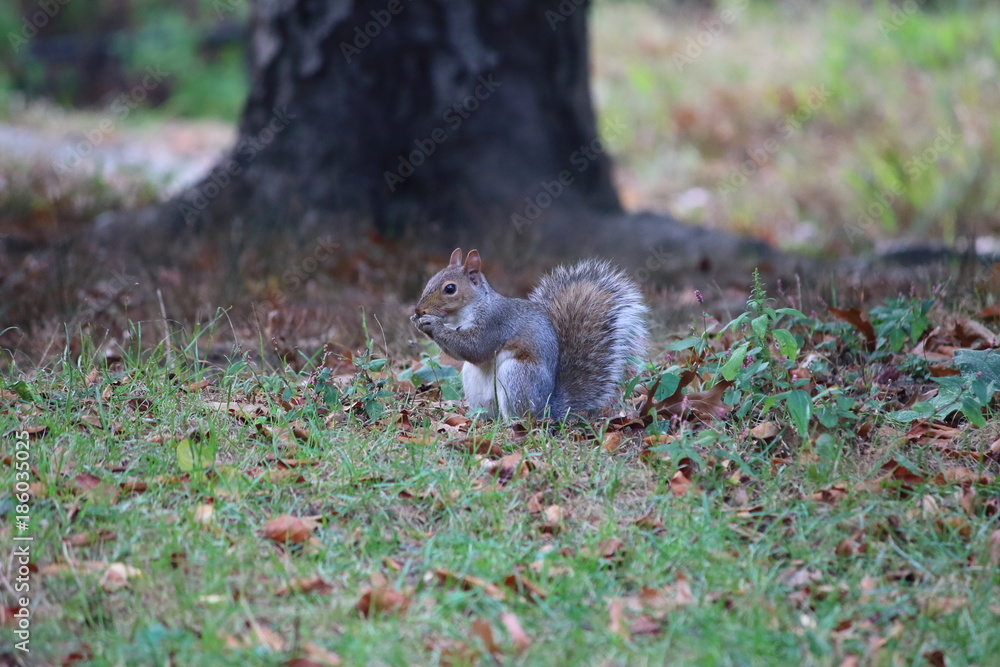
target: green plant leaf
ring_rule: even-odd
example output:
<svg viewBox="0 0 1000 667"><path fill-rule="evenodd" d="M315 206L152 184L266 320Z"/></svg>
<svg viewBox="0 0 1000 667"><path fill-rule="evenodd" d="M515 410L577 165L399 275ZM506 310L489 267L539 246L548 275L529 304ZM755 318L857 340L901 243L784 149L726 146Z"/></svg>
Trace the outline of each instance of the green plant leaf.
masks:
<svg viewBox="0 0 1000 667"><path fill-rule="evenodd" d="M191 472L209 467L214 463L215 457L215 453L213 449L207 445L195 446L188 437L176 443L175 449L178 466L182 472Z"/></svg>
<svg viewBox="0 0 1000 667"><path fill-rule="evenodd" d="M802 390L795 390L788 392L785 396L785 400L788 411L793 424L800 436L804 438L808 436L808 428L812 412L812 404L811 399L808 393Z"/></svg>
<svg viewBox="0 0 1000 667"><path fill-rule="evenodd" d="M721 372L725 380L732 381L738 374L746 357L749 347L749 343L744 343L733 350L729 359L722 368Z"/></svg>
<svg viewBox="0 0 1000 667"><path fill-rule="evenodd" d="M994 393L1000 391L1000 352L993 350L963 350L955 351L954 363L976 394L977 398L984 404L991 400Z"/></svg>
<svg viewBox="0 0 1000 667"><path fill-rule="evenodd" d="M764 338L767 332L769 321L769 316L765 314L754 318L751 322L752 329L758 338Z"/></svg>
<svg viewBox="0 0 1000 667"><path fill-rule="evenodd" d="M780 353L784 356L791 360L795 359L799 349L798 344L794 336L786 329L775 329L772 333L778 344Z"/></svg>

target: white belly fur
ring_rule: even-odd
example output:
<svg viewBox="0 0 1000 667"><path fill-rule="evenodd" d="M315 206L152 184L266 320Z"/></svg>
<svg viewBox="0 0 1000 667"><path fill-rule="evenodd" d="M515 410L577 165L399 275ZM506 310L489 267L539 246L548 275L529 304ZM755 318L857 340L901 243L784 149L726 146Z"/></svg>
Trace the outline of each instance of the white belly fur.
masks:
<svg viewBox="0 0 1000 667"><path fill-rule="evenodd" d="M475 410L485 410L490 417L495 417L497 413L497 405L499 402L499 413L505 417L509 415L508 402L506 392L497 380L497 367L501 369L500 378L504 377L503 368L506 363L515 363L512 353L505 351L499 353L494 361L479 365L465 362L462 371L463 392L470 409Z"/></svg>

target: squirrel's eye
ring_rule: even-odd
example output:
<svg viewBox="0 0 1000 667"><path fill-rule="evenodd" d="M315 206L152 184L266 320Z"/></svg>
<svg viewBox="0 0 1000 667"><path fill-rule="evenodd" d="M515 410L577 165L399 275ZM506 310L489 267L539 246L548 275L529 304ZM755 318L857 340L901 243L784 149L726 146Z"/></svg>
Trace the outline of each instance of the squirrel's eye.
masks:
<svg viewBox="0 0 1000 667"><path fill-rule="evenodd" d="M450 295L455 293L457 289L456 283L447 283L443 289L443 293Z"/></svg>

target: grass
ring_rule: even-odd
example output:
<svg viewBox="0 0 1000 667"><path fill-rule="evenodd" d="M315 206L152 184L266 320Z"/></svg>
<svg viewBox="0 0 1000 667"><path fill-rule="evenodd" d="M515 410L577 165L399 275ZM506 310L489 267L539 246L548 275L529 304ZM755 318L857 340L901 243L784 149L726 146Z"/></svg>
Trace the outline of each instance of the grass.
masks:
<svg viewBox="0 0 1000 667"><path fill-rule="evenodd" d="M927 369L905 351L919 339L929 351L946 339L948 314L904 299L870 311L877 342L871 352L846 321L803 318L776 311L766 325L731 329L764 344L782 324L802 348L753 372L767 355L750 349L741 374L724 371L736 338L707 332L654 350L645 384L697 367L702 390L728 376L730 416L701 422L660 402L661 421L621 429L607 420L522 431L462 419L462 409L433 386L414 387L395 378L411 362L396 352L387 363L372 347L324 369L258 369L236 356L222 367L199 362L203 336L143 346L137 324L132 346L82 350L29 370L8 369L0 420L7 456L13 457L18 431L31 429L32 661L55 664L75 653L84 664L335 664L334 653L345 664L465 664L496 659L522 664L832 664L859 657L866 664L993 664L1000 652L998 584L1000 486L989 445L1000 436L994 399L978 407L986 425L976 430L957 413L923 421L957 427L948 441L916 438L892 416L904 400L893 387L933 387ZM795 368L811 368L813 411L805 438L797 436L792 408L761 407ZM839 388L853 406L838 417L823 416L823 389ZM914 339L896 338L886 321L903 316ZM873 380L886 365L905 370L899 383ZM0 482L9 489L16 481L11 459L3 459ZM758 284L749 313L765 312L767 300ZM802 361L806 355L842 359L836 367ZM366 593L375 599L368 618L356 608ZM277 526L286 515L315 523ZM512 613L526 637L506 630ZM8 543L15 523L5 520L0 533ZM16 512L10 496L0 504L8 518ZM297 581L313 592L288 593Z"/></svg>

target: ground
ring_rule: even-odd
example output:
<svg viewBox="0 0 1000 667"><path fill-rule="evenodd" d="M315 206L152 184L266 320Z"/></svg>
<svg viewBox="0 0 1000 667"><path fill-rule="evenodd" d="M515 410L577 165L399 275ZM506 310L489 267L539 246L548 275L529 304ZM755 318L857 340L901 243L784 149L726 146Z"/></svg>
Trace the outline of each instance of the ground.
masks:
<svg viewBox="0 0 1000 667"><path fill-rule="evenodd" d="M216 120L162 121L162 114L137 111L100 129L108 113L75 113L7 96L0 136L3 215L0 452L2 542L30 550L23 569L16 551L0 567L1 659L36 664L662 664L999 664L1000 410L1000 270L990 265L933 279L911 272L878 287L833 274L769 285L749 274L724 283L702 276L642 283L653 310L650 357L615 415L588 421L513 426L466 417L451 365L406 320L424 280L444 259L380 239L286 238L267 248L193 248L183 264L128 266L96 261L72 242L102 211L156 202L199 176L233 139L232 124ZM652 209L816 254L862 250L905 235L989 244L996 234L997 85L999 11L991 5L915 14L841 4L694 14L608 1L593 11L595 95L627 207ZM523 294L548 261L485 257L491 284ZM11 647L27 635L29 656Z"/></svg>

